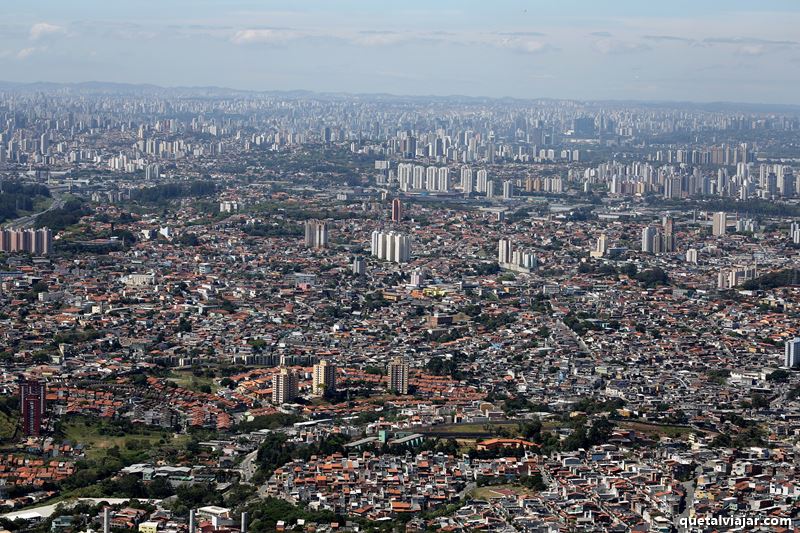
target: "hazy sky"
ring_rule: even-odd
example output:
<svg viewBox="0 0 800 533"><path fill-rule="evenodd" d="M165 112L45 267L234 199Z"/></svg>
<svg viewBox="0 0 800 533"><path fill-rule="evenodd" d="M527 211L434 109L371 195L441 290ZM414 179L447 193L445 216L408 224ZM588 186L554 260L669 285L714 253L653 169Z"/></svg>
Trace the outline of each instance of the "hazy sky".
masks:
<svg viewBox="0 0 800 533"><path fill-rule="evenodd" d="M212 85L245 89L374 92L412 94L619 99L716 100L800 104L800 0L426 0L283 0L3 0L0 12L0 81L104 81L174 85Z"/></svg>

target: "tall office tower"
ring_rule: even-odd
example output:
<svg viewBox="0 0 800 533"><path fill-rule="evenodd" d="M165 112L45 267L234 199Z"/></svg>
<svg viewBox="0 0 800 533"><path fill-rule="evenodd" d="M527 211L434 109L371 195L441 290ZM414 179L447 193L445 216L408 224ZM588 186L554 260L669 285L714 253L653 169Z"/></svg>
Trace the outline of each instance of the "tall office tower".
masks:
<svg viewBox="0 0 800 533"><path fill-rule="evenodd" d="M328 392L332 392L336 390L336 365L326 360L321 360L320 362L313 366L312 385L312 393L316 395Z"/></svg>
<svg viewBox="0 0 800 533"><path fill-rule="evenodd" d="M328 228L327 223L316 220L310 220L305 222L305 246L311 248L325 248L328 243Z"/></svg>
<svg viewBox="0 0 800 533"><path fill-rule="evenodd" d="M712 234L715 236L724 236L726 233L727 220L727 216L725 212L718 212L713 215L712 226Z"/></svg>
<svg viewBox="0 0 800 533"><path fill-rule="evenodd" d="M507 264L511 262L512 258L512 245L510 239L500 239L499 242L498 259L498 263L503 264Z"/></svg>
<svg viewBox="0 0 800 533"><path fill-rule="evenodd" d="M647 253L655 253L655 249L654 242L658 237L657 229L651 226L647 226L642 231L642 238L641 251Z"/></svg>
<svg viewBox="0 0 800 533"><path fill-rule="evenodd" d="M401 221L403 217L403 206L401 201L399 198L395 198L392 202L392 222L396 223Z"/></svg>
<svg viewBox="0 0 800 533"><path fill-rule="evenodd" d="M508 180L509 181L504 181L503 186L503 199L508 200L512 199L514 194L514 187L512 181Z"/></svg>
<svg viewBox="0 0 800 533"><path fill-rule="evenodd" d="M483 193L487 192L488 172L484 169L482 169L477 172L477 178L476 193Z"/></svg>
<svg viewBox="0 0 800 533"><path fill-rule="evenodd" d="M461 169L461 187L464 194L469 194L474 192L474 186L473 173L471 168L467 166L463 166Z"/></svg>
<svg viewBox="0 0 800 533"><path fill-rule="evenodd" d="M695 249L691 248L687 250L686 255L686 262L692 263L693 264L697 264L698 262L698 251Z"/></svg>
<svg viewBox="0 0 800 533"><path fill-rule="evenodd" d="M48 152L49 146L49 140L48 135L47 133L43 133L40 137L40 153L45 156Z"/></svg>
<svg viewBox="0 0 800 533"><path fill-rule="evenodd" d="M789 368L796 368L800 367L800 338L793 338L785 343L785 366Z"/></svg>
<svg viewBox="0 0 800 533"><path fill-rule="evenodd" d="M674 222L673 216L668 215L663 218L663 243L662 248L665 253L675 252Z"/></svg>
<svg viewBox="0 0 800 533"><path fill-rule="evenodd" d="M272 403L279 405L290 402L298 396L298 376L287 367L281 367L280 372L273 377L272 386Z"/></svg>
<svg viewBox="0 0 800 533"><path fill-rule="evenodd" d="M408 394L410 366L406 358L401 356L397 356L392 359L388 366L389 390L394 391L402 395Z"/></svg>
<svg viewBox="0 0 800 533"><path fill-rule="evenodd" d="M19 384L20 406L24 434L27 436L41 436L42 423L46 407L46 385L44 381L22 379Z"/></svg>
<svg viewBox="0 0 800 533"><path fill-rule="evenodd" d="M438 185L437 189L441 192L449 192L449 171L447 167L442 167L438 169Z"/></svg>

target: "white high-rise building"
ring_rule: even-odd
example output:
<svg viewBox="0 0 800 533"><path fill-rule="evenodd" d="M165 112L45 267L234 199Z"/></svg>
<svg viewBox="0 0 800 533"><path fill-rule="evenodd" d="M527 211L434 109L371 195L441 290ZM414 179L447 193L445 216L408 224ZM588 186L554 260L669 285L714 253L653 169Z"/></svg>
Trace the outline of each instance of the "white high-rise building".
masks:
<svg viewBox="0 0 800 533"><path fill-rule="evenodd" d="M800 244L800 222L792 222L790 226L790 232L789 234L791 239L794 244Z"/></svg>
<svg viewBox="0 0 800 533"><path fill-rule="evenodd" d="M373 231L371 241L371 255L382 260L399 263L404 263L409 261L411 253L411 241L409 236L396 232L387 232Z"/></svg>
<svg viewBox="0 0 800 533"><path fill-rule="evenodd" d="M493 180L489 180L486 185L485 191L486 193L486 198L490 199L495 197L495 184Z"/></svg>
<svg viewBox="0 0 800 533"><path fill-rule="evenodd" d="M477 172L477 181L476 192L483 193L487 192L488 172L484 169L482 169Z"/></svg>
<svg viewBox="0 0 800 533"><path fill-rule="evenodd" d="M800 338L793 338L785 343L785 366L789 368L796 368L800 367Z"/></svg>
<svg viewBox="0 0 800 533"><path fill-rule="evenodd" d="M514 195L514 187L512 181L504 181L503 186L503 199L508 200L512 199Z"/></svg>
<svg viewBox="0 0 800 533"><path fill-rule="evenodd" d="M726 234L727 224L727 214L724 212L718 212L713 215L712 224L712 234L715 236L723 236Z"/></svg>
<svg viewBox="0 0 800 533"><path fill-rule="evenodd" d="M438 171L437 167L429 166L426 170L426 189L430 191L434 191L438 190Z"/></svg>
<svg viewBox="0 0 800 533"><path fill-rule="evenodd" d="M463 166L461 169L461 187L464 194L469 194L474 192L474 182L472 169L468 166Z"/></svg>
<svg viewBox="0 0 800 533"><path fill-rule="evenodd" d="M412 186L414 190L423 190L425 183L425 167L419 165L413 166L413 173Z"/></svg>
<svg viewBox="0 0 800 533"><path fill-rule="evenodd" d="M656 227L648 226L642 230L642 252L649 253L655 253L655 248L654 242L658 237L658 233Z"/></svg>
<svg viewBox="0 0 800 533"><path fill-rule="evenodd" d="M447 167L442 167L438 169L438 185L437 190L441 192L449 192L449 171Z"/></svg>
<svg viewBox="0 0 800 533"><path fill-rule="evenodd" d="M412 183L412 179L413 165L409 163L402 163L398 164L397 173L399 186L402 192L408 191L411 187Z"/></svg>
<svg viewBox="0 0 800 533"><path fill-rule="evenodd" d="M499 242L498 259L498 263L503 264L511 263L512 257L512 245L510 239L500 239Z"/></svg>

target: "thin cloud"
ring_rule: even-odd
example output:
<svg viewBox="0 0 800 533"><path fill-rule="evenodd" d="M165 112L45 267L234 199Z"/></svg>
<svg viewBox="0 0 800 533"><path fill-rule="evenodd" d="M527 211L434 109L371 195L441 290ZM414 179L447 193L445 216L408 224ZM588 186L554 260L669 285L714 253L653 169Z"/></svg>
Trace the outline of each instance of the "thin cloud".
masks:
<svg viewBox="0 0 800 533"><path fill-rule="evenodd" d="M746 45L784 46L795 46L799 44L797 41L783 40L773 40L748 37L734 37L730 38L707 38L702 41L711 44L723 44Z"/></svg>
<svg viewBox="0 0 800 533"><path fill-rule="evenodd" d="M282 29L246 29L237 31L230 40L235 44L241 45L252 44L284 44L290 41L303 37L302 33L294 30Z"/></svg>
<svg viewBox="0 0 800 533"><path fill-rule="evenodd" d="M22 49L17 52L16 57L23 60L28 58L40 50L36 47L28 47Z"/></svg>
<svg viewBox="0 0 800 533"><path fill-rule="evenodd" d="M34 24L30 29L29 36L31 40L38 40L44 37L52 35L65 33L64 27L44 22Z"/></svg>
<svg viewBox="0 0 800 533"><path fill-rule="evenodd" d="M604 55L613 55L637 53L651 50L650 46L644 43L617 40L615 39L601 39L594 42L594 49L598 52Z"/></svg>
<svg viewBox="0 0 800 533"><path fill-rule="evenodd" d="M527 32L522 31L520 32L498 32L497 35L512 37L542 37L547 35L540 32L535 32L531 31Z"/></svg>
<svg viewBox="0 0 800 533"><path fill-rule="evenodd" d="M642 38L649 41L658 42L675 42L692 43L696 41L690 38L668 35L644 35Z"/></svg>
<svg viewBox="0 0 800 533"><path fill-rule="evenodd" d="M283 28L251 28L236 31L229 40L235 45L281 45L291 41L313 39L339 42L360 47L393 46L407 44L434 43L462 46L483 46L530 54L536 54L556 50L553 46L538 38L541 34L534 32L511 32L478 34L445 32L401 32L389 30L382 31L376 30L349 32L337 32L311 31Z"/></svg>

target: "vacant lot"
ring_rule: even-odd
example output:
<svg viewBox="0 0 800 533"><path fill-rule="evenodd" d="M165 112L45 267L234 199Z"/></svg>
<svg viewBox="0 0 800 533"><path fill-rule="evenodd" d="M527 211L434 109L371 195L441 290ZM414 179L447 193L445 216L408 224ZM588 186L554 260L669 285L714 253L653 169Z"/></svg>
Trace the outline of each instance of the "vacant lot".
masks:
<svg viewBox="0 0 800 533"><path fill-rule="evenodd" d="M74 444L83 444L87 458L94 459L99 459L106 455L108 450L116 446L121 449L156 449L160 446L162 437L166 443L177 444L181 438L175 438L171 432L163 431L137 426L129 430L123 435L119 435L120 430L103 421L90 420L83 418L74 418L63 422L62 429L65 439Z"/></svg>

